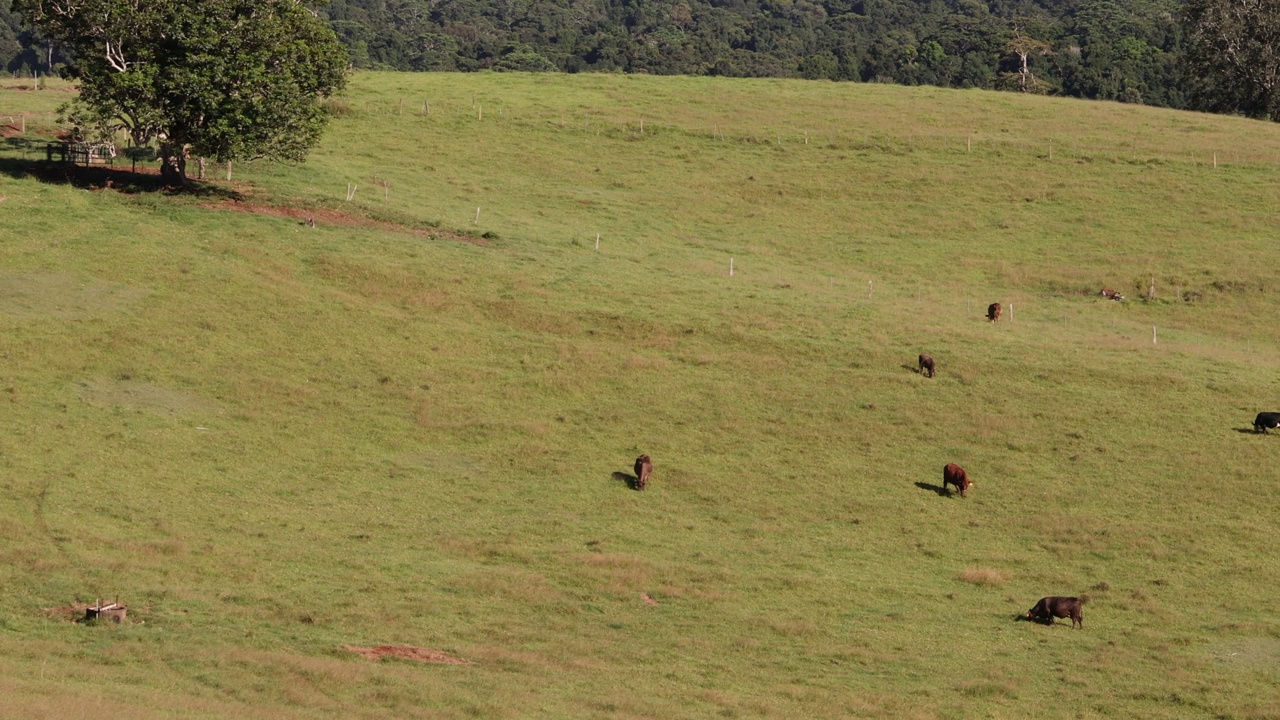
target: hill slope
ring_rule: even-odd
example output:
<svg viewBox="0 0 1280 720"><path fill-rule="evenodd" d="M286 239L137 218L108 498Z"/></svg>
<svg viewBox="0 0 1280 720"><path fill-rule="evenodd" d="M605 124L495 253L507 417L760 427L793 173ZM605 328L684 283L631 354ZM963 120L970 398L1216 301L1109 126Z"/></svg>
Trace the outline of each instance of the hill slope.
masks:
<svg viewBox="0 0 1280 720"><path fill-rule="evenodd" d="M592 76L358 74L325 143L305 166L232 168L237 200L81 189L38 180L9 159L0 178L0 320L6 337L0 507L0 714L31 717L427 717L1272 716L1280 630L1265 599L1280 579L1274 548L1276 438L1251 433L1253 413L1277 408L1274 283L1280 128L1235 119L986 93L795 82ZM1090 594L1083 632L1016 621L1040 596ZM92 627L66 621L72 604L117 597L130 605L130 624ZM343 646L435 649L473 664L372 663ZM961 463L977 483L966 500L940 492L942 464ZM631 461L643 451L655 461L649 490L628 490ZM50 94L1 91L4 107L48 108ZM913 371L920 351L939 360L933 381ZM1009 307L999 325L981 317L995 299ZM1103 284L1128 293L1122 304L1096 296Z"/></svg>

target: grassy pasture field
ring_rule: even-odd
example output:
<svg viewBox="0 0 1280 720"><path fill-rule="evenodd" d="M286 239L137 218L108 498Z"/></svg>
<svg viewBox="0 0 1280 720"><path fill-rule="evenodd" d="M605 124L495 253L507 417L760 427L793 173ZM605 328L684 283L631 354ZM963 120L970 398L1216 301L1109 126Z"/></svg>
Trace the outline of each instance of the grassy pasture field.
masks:
<svg viewBox="0 0 1280 720"><path fill-rule="evenodd" d="M335 123L306 164L211 168L208 191L184 195L60 182L32 162L69 88L27 91L0 82L0 119L25 112L27 134L8 130L0 159L0 593L0 716L38 718L1010 717L1280 718L1277 534L1280 439L1251 432L1255 412L1280 409L1276 327L1280 326L1280 126L1235 118L988 92L793 81L578 75L360 73L333 107ZM1083 630L1018 621L1042 595L1089 595ZM386 645L435 649L471 664L370 661L346 648ZM125 625L72 623L72 604L119 597L131 610ZM976 482L967 499L941 492L941 467L959 462ZM627 488L633 458L651 454L655 474L643 494ZM919 352L938 359L934 380L914 371ZM1014 311L994 325L981 315L997 299ZM1104 285L1129 295L1121 304L1097 296Z"/></svg>

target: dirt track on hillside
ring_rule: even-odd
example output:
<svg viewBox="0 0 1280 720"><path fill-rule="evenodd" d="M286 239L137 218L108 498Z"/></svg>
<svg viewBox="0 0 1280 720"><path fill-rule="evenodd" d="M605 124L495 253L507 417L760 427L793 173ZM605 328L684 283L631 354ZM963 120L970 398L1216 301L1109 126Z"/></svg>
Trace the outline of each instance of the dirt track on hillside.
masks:
<svg viewBox="0 0 1280 720"><path fill-rule="evenodd" d="M341 645L342 649L359 654L371 660L377 661L387 657L414 660L422 662L446 664L474 664L469 660L456 658L438 650L408 646L394 646L386 645L371 647L359 647L347 645Z"/></svg>
<svg viewBox="0 0 1280 720"><path fill-rule="evenodd" d="M361 227L433 239L445 239L483 246L490 243L485 239L433 228L415 228L392 222L357 216L330 209L285 206L261 204L248 200L226 199L218 202L201 204L209 209L289 218L305 224L308 220L319 226Z"/></svg>

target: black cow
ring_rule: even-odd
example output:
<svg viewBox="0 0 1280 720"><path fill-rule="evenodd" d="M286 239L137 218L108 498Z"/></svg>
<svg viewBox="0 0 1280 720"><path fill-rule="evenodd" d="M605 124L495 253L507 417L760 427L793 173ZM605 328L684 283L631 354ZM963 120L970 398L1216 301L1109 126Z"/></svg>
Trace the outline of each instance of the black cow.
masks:
<svg viewBox="0 0 1280 720"><path fill-rule="evenodd" d="M1071 618L1073 628L1083 629L1083 624L1081 607L1085 602L1075 597L1050 596L1042 598L1033 608L1026 613L1026 617L1049 624L1055 624L1054 618Z"/></svg>
<svg viewBox="0 0 1280 720"><path fill-rule="evenodd" d="M926 374L930 378L934 377L935 367L935 361L929 354L920 354L918 359L921 375Z"/></svg>
<svg viewBox="0 0 1280 720"><path fill-rule="evenodd" d="M1280 426L1280 412L1260 412L1253 423L1255 432L1260 432L1267 433L1268 428L1275 429Z"/></svg>
<svg viewBox="0 0 1280 720"><path fill-rule="evenodd" d="M636 459L634 467L636 478L636 490L644 491L652 471L652 464L649 456L646 454L640 456Z"/></svg>

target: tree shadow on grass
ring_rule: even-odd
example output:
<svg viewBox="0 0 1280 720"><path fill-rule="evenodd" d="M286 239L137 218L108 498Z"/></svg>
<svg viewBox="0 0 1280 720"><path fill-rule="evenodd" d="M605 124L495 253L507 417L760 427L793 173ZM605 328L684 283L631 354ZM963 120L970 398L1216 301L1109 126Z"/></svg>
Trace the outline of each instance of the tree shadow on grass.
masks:
<svg viewBox="0 0 1280 720"><path fill-rule="evenodd" d="M34 178L45 183L71 186L88 190L99 190L109 188L126 194L149 193L158 193L220 199L243 200L243 194L227 188L196 180L190 180L183 186L167 185L153 169L135 172L128 166L84 166L76 164L24 158L0 157L0 174L17 179Z"/></svg>
<svg viewBox="0 0 1280 720"><path fill-rule="evenodd" d="M923 482L916 482L915 485L922 489L933 491L940 496L948 497L952 496L952 492L947 488L929 483Z"/></svg>
<svg viewBox="0 0 1280 720"><path fill-rule="evenodd" d="M636 476L626 473L616 471L612 473L612 480L625 483L630 489L635 490L637 489L638 478Z"/></svg>

